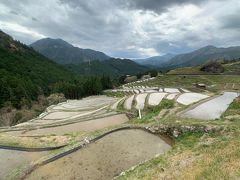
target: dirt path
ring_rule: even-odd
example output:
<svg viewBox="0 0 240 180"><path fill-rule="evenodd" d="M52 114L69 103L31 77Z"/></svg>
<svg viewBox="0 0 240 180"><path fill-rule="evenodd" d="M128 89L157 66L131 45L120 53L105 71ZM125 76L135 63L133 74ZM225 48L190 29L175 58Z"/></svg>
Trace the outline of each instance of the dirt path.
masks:
<svg viewBox="0 0 240 180"><path fill-rule="evenodd" d="M113 133L86 147L74 153L41 167L37 169L25 179L30 179L34 180L39 179L49 179L53 180L66 179L79 179L86 180L84 179L95 180L95 179L102 180L106 180L111 179L116 176L123 171L126 170L139 163L154 157L157 154L161 154L165 152L170 149L170 146L164 142L161 138L141 130L126 130Z"/></svg>

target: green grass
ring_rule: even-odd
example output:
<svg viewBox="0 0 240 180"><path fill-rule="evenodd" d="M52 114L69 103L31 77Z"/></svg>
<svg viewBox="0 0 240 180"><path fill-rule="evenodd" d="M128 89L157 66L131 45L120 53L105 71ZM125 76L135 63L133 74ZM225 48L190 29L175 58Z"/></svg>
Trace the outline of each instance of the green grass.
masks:
<svg viewBox="0 0 240 180"><path fill-rule="evenodd" d="M224 116L239 115L240 115L240 98L236 99L230 104L230 105L227 110L224 114Z"/></svg>
<svg viewBox="0 0 240 180"><path fill-rule="evenodd" d="M124 92L115 92L109 91L105 91L101 94L111 97L124 97L125 96Z"/></svg>
<svg viewBox="0 0 240 180"><path fill-rule="evenodd" d="M142 114L142 119L136 118L134 118L134 119L130 121L135 124L140 124L144 123L144 124L152 122L154 122L154 117L158 116L159 113L163 110L169 109L173 108L175 103L174 100L163 99L159 105L157 106L149 106L145 107L143 111L141 112Z"/></svg>

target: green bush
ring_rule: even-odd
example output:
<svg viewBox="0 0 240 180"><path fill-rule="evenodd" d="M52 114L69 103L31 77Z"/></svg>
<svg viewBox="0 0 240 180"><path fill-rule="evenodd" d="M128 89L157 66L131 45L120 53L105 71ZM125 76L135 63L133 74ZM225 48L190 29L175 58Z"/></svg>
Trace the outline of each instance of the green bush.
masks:
<svg viewBox="0 0 240 180"><path fill-rule="evenodd" d="M163 99L160 104L159 107L160 105L160 109L169 109L173 107L174 107L174 100Z"/></svg>

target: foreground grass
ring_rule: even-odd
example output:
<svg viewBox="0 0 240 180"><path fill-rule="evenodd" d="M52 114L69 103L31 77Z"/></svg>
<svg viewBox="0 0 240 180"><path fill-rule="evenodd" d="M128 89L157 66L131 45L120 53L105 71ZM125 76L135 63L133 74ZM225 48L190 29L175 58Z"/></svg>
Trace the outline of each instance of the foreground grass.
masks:
<svg viewBox="0 0 240 180"><path fill-rule="evenodd" d="M123 176L122 176L117 179L197 179L201 180L210 179L236 179L240 178L240 140L239 136L230 137L226 134L206 134L194 133L192 134L185 134L177 138L176 142L171 151L162 156L160 156L140 165L133 170L128 172Z"/></svg>
<svg viewBox="0 0 240 180"><path fill-rule="evenodd" d="M16 147L35 148L39 148L54 147L61 146L69 143L70 138L66 136L59 136L53 135L38 137L26 137L10 136L3 133L1 133L0 136L0 145L8 146L12 147Z"/></svg>

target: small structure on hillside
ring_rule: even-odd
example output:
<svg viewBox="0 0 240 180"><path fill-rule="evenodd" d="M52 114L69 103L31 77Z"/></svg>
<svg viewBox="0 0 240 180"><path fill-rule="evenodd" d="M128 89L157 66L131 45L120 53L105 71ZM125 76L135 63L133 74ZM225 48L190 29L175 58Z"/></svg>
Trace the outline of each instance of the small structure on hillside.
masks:
<svg viewBox="0 0 240 180"><path fill-rule="evenodd" d="M148 79L152 77L148 74L149 75L144 75L140 78L142 79L145 80L143 79Z"/></svg>
<svg viewBox="0 0 240 180"><path fill-rule="evenodd" d="M127 75L124 81L126 83L128 83L133 82L137 80L137 76L133 76Z"/></svg>
<svg viewBox="0 0 240 180"><path fill-rule="evenodd" d="M207 85L203 83L197 83L194 85L198 88L206 89Z"/></svg>

